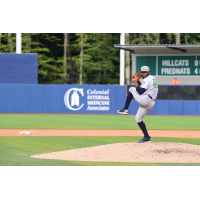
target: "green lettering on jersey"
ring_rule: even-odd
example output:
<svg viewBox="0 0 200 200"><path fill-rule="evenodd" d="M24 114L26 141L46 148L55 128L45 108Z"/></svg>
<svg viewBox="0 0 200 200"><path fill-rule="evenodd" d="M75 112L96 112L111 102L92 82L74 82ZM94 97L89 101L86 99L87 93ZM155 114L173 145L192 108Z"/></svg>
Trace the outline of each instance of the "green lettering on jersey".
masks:
<svg viewBox="0 0 200 200"><path fill-rule="evenodd" d="M153 78L153 83L154 87L157 87L158 89L158 85L156 80L154 79Z"/></svg>

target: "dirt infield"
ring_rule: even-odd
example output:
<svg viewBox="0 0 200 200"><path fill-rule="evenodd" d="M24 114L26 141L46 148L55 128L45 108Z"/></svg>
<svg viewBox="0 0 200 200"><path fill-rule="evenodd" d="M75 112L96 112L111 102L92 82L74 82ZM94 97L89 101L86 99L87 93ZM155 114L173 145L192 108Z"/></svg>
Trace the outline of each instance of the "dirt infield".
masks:
<svg viewBox="0 0 200 200"><path fill-rule="evenodd" d="M63 151L49 153L30 156L33 158L45 159L68 160L77 161L114 162L127 162L150 163L200 163L200 149L199 145L186 144L180 143L159 143L161 142L153 143L144 143L144 144L133 142L128 143L117 143L97 146L84 148L75 149Z"/></svg>
<svg viewBox="0 0 200 200"><path fill-rule="evenodd" d="M119 143L113 144L103 145L92 147L75 149L63 151L37 155L30 156L35 159L49 159L68 160L102 162L139 162L143 163L147 162L152 163L200 163L200 145L195 145L179 143L155 143L141 144L133 142L128 143ZM139 130L62 130L40 129L0 129L0 136L17 136L21 137L44 136L138 136L143 137L143 133ZM189 138L200 138L200 131L183 131L161 130L148 130L151 137L166 137ZM33 134L18 134L25 131L35 132Z"/></svg>
<svg viewBox="0 0 200 200"><path fill-rule="evenodd" d="M0 136L50 136L139 136L143 137L143 133L139 130L62 130L42 129L0 129ZM177 130L179 131L169 130L148 130L150 136L153 137L168 137L189 138L200 138L200 131L183 131ZM20 134L18 133L23 131L27 131L36 132L33 134L28 135L24 134Z"/></svg>

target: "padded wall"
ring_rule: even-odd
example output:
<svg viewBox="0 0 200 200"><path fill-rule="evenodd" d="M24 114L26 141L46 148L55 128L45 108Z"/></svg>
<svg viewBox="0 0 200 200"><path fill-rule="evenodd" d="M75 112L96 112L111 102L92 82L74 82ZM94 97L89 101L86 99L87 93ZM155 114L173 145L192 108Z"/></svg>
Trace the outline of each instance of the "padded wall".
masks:
<svg viewBox="0 0 200 200"><path fill-rule="evenodd" d="M45 85L23 84L0 84L0 92L1 96L0 101L0 113L62 113L105 114L117 114L117 110L121 109L124 107L126 96L126 86L93 85ZM157 100L155 105L153 109L147 115L200 115L200 101L196 100ZM139 107L139 103L133 100L130 105L129 110L129 114L135 115Z"/></svg>
<svg viewBox="0 0 200 200"><path fill-rule="evenodd" d="M124 104L125 100L125 86L119 86L97 85L44 85L22 84L0 84L0 92L1 96L0 101L0 113L82 113L105 114L116 114L116 109Z"/></svg>
<svg viewBox="0 0 200 200"><path fill-rule="evenodd" d="M38 82L38 55L33 53L29 54L18 54L4 53L0 53L0 83L7 84L37 84Z"/></svg>

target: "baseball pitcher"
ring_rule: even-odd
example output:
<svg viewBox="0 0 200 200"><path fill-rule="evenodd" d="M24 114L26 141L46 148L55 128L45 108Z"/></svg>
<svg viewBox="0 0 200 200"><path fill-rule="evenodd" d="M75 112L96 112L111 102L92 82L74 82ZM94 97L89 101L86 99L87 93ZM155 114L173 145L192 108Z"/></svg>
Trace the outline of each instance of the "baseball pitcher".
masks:
<svg viewBox="0 0 200 200"><path fill-rule="evenodd" d="M142 66L141 69L141 73L137 73L133 75L132 82L136 86L130 88L126 99L125 106L123 109L116 111L120 114L126 115L128 114L128 110L130 103L133 98L140 104L140 106L135 117L135 119L138 124L144 135L144 138L143 138L137 142L139 143L152 142L151 138L148 133L144 122L143 121L143 117L154 107L157 96L158 90L158 85L156 80L154 76L150 75L150 70L148 66ZM138 79L143 78L142 84Z"/></svg>

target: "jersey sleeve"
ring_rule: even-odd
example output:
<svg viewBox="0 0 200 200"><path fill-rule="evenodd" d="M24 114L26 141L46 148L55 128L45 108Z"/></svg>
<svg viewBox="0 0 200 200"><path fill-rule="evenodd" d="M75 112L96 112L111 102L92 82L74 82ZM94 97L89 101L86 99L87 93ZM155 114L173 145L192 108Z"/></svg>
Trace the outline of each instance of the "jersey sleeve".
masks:
<svg viewBox="0 0 200 200"><path fill-rule="evenodd" d="M139 86L138 87L137 85L136 90L139 94L143 94L144 93L146 89L142 88Z"/></svg>
<svg viewBox="0 0 200 200"><path fill-rule="evenodd" d="M149 84L149 80L147 78L145 81L145 78L142 82L142 85L139 87L146 89L148 88Z"/></svg>

